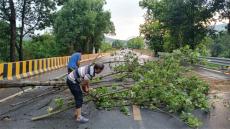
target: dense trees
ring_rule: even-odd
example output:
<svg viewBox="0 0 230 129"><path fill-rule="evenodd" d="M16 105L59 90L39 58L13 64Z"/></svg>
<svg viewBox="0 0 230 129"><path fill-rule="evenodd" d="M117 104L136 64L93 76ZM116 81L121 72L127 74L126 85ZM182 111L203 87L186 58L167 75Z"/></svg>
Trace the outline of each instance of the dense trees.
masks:
<svg viewBox="0 0 230 129"><path fill-rule="evenodd" d="M31 59L46 58L55 56L66 55L64 54L59 53L60 48L59 48L55 40L55 37L53 35L49 34L45 34L41 36L34 36L33 35L32 40L24 42L24 47L25 59Z"/></svg>
<svg viewBox="0 0 230 129"><path fill-rule="evenodd" d="M147 9L146 20L145 24L141 26L141 31L145 36L148 41L149 46L156 51L171 51L179 47L184 47L182 46L189 45L193 49L197 48L196 47L210 31L208 26L210 25L210 20L214 15L217 10L218 10L221 3L220 1L195 0L154 0L153 0L143 0L140 2L140 6Z"/></svg>
<svg viewBox="0 0 230 129"><path fill-rule="evenodd" d="M114 42L113 40L112 47L118 49L125 47L123 46L125 46L125 42L124 42L120 40L115 40Z"/></svg>
<svg viewBox="0 0 230 129"><path fill-rule="evenodd" d="M230 35L226 32L221 32L221 33L217 35L214 37L212 37L207 45L210 51L210 56L219 57L223 57L230 58L230 42L229 44L230 39Z"/></svg>
<svg viewBox="0 0 230 129"><path fill-rule="evenodd" d="M0 50L1 60L8 61L22 60L25 54L28 59L28 53L30 48L30 43L36 42L34 38L34 34L36 30L43 30L47 27L53 28L52 44L54 40L57 48L56 54L61 55L67 55L79 49L83 50L84 53L92 53L95 48L96 53L102 45L104 37L104 34L114 34L115 29L113 24L111 21L111 16L110 12L104 10L105 0L24 0L0 0ZM229 0L147 0L142 0L139 5L147 11L145 16L146 22L139 28L144 37L148 46L156 51L167 51L172 52L174 49L188 45L193 49L202 46L205 37L210 36L213 32L210 28L210 23L214 20L213 16L217 14L220 16L217 20L226 19L230 19L230 4ZM227 51L228 47L228 43L227 43L230 32L230 22L229 20L228 28L228 34L226 33L214 36L212 44L208 46L212 56L220 56L229 57ZM140 45L137 45L137 40L133 39L126 44L129 48L140 48L144 46ZM126 43L120 41L116 41L111 45L115 48L125 47ZM33 37L31 42L24 42L25 37ZM103 49L110 46L103 44L103 45ZM48 57L44 55L34 56L39 58L43 56ZM60 8L58 12L57 7ZM225 55L224 53L220 51L225 51ZM45 38L48 35L44 35ZM41 45L47 46L41 43Z"/></svg>
<svg viewBox="0 0 230 129"><path fill-rule="evenodd" d="M19 58L19 60L23 60L23 40L24 36L29 34L33 34L35 30L39 30L51 25L52 19L52 17L56 9L56 5L60 3L60 1L58 0L48 0L50 1L44 0L16 0L18 1L10 0L1 0L0 3L0 20L11 23L10 24L10 57L11 61L15 61L16 60L16 56L15 47L18 52ZM18 35L17 33L18 30Z"/></svg>
<svg viewBox="0 0 230 129"><path fill-rule="evenodd" d="M129 48L136 49L140 49L144 48L144 39L141 37L138 37L130 39L127 43L127 47Z"/></svg>
<svg viewBox="0 0 230 129"><path fill-rule="evenodd" d="M219 11L221 15L219 16L223 19L227 19L228 21L227 30L230 35L230 1L228 0L219 0L219 1L221 4L219 8L220 10Z"/></svg>
<svg viewBox="0 0 230 129"><path fill-rule="evenodd" d="M100 49L101 49L101 52L108 52L106 51L112 50L112 45L110 43L106 42L102 42Z"/></svg>
<svg viewBox="0 0 230 129"><path fill-rule="evenodd" d="M69 54L77 50L77 49L81 49L87 53L91 53L94 47L98 51L105 34L114 33L114 25L110 20L111 16L110 12L103 10L103 6L106 4L105 0L70 0L66 1L62 0L17 0L18 1L10 0L0 0L0 21L9 24L9 28L5 34L7 35L3 37L9 37L9 41L4 43L7 43L8 49L4 49L9 55L10 61L23 60L23 54L28 54L23 47L24 46L29 46L27 42L23 45L24 37L34 36L35 30L43 30L47 27L53 27L54 24L55 39L59 42L56 45L60 48L58 51L63 54ZM62 8L57 14L57 7ZM1 56L3 52L5 54L7 53L1 50ZM18 54L18 58L16 57ZM62 5L64 6L57 6Z"/></svg>
<svg viewBox="0 0 230 129"><path fill-rule="evenodd" d="M9 61L9 56L8 56L9 54L9 50L8 52L9 48L9 43L8 45L10 38L9 31L10 27L9 29L9 24L5 22L1 21L0 22L0 61L2 60Z"/></svg>
<svg viewBox="0 0 230 129"><path fill-rule="evenodd" d="M103 0L69 0L69 1L65 3L62 9L57 13L57 17L55 21L54 28L54 32L57 39L57 42L64 48L63 51L64 53L69 54L79 49L86 53L92 53L94 48L95 48L97 52L100 46L100 45L104 38L104 34L113 33L114 33L114 26L113 24L110 20L111 16L109 11L104 11L103 6L107 3Z"/></svg>

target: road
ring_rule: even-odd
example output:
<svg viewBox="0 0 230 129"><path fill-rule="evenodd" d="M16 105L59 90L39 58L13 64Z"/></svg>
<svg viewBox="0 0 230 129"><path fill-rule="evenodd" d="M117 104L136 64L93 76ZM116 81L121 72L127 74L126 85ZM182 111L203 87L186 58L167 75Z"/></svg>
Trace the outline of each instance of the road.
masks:
<svg viewBox="0 0 230 129"><path fill-rule="evenodd" d="M44 97L36 99L36 101L31 102L24 106L20 107L20 105L15 107L9 106L18 102L26 100L40 94L53 90L52 88L37 88L37 89L24 93L21 95L0 103L0 129L190 129L184 123L163 113L150 111L146 109L137 109L133 111L133 107L130 107L131 115L127 116L123 115L119 110L105 111L96 109L95 106L91 103L83 106L83 111L86 116L90 118L90 122L86 124L80 124L75 122L72 114L74 109L69 110L44 120L36 121L31 121L31 117L39 115L46 113L47 108L47 104L53 104L49 102L53 99L59 97L71 97L69 90L59 93L48 95ZM230 93L217 93L216 96L220 97L215 104L215 109L212 109L210 115L204 114L198 111L194 112L205 122L201 129L229 129L230 125L229 119L230 115L230 111L229 107L224 107L222 101L230 101ZM28 79L29 80L38 80L43 81L50 80L62 75L67 70L64 68L59 70L48 73ZM212 72L205 70L197 69L197 72L205 76L219 79L230 80L229 76L223 74ZM17 91L4 90L0 90L0 95L1 99ZM105 71L101 74L105 74L110 71L107 65ZM138 118L138 120L134 119L138 113L138 110L140 111ZM110 60L110 56L102 59L103 60ZM147 56L142 56L145 58Z"/></svg>

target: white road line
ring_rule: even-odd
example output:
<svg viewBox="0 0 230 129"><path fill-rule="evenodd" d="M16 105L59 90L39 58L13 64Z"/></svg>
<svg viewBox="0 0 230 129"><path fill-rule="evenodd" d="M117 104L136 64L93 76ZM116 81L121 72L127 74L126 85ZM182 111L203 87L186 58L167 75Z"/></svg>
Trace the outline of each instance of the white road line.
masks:
<svg viewBox="0 0 230 129"><path fill-rule="evenodd" d="M36 87L34 88L29 88L23 91L21 91L12 95L0 100L0 103L2 103L17 96L19 96L26 92L28 92L36 89L40 87Z"/></svg>

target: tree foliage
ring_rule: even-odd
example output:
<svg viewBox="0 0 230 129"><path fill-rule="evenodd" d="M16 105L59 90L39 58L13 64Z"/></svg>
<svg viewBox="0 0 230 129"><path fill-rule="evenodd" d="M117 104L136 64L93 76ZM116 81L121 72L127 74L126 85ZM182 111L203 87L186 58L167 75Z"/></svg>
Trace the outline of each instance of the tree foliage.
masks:
<svg viewBox="0 0 230 129"><path fill-rule="evenodd" d="M9 61L9 44L8 44L10 39L9 32L9 24L3 21L0 21L0 60L7 61Z"/></svg>
<svg viewBox="0 0 230 129"><path fill-rule="evenodd" d="M136 49L140 49L144 48L144 39L141 37L138 37L130 39L127 43L127 47L129 48Z"/></svg>
<svg viewBox="0 0 230 129"><path fill-rule="evenodd" d="M102 52L106 52L110 50L112 50L112 45L111 44L106 42L102 42L101 47L100 48Z"/></svg>
<svg viewBox="0 0 230 129"><path fill-rule="evenodd" d="M51 26L51 24L53 20L53 13L54 15L58 2L60 5L60 0L16 0L18 1L10 0L1 0L0 3L0 19L10 23L10 32L11 38L10 36L11 56L11 60L15 60L15 47L18 52L19 58L19 60L23 60L23 38L27 35L33 35L35 30L42 30L49 26ZM18 30L18 35L17 33Z"/></svg>
<svg viewBox="0 0 230 129"><path fill-rule="evenodd" d="M143 62L141 65L137 55L131 51L123 55L124 59L121 64L119 57L118 62L107 62L114 73L95 78L91 83L92 89L86 97L84 103L94 102L98 109L103 109L110 110L119 108L125 115L130 115L128 106L135 105L141 106L141 107L162 112L178 120L184 121L189 127L197 128L201 126L202 124L201 120L192 113L196 110L201 110L205 112L209 111L208 95L209 87L206 83L195 76L192 73L189 69L183 66L183 64L194 64L199 60L197 51L194 51L187 46L186 47L176 50L173 53L167 54L162 58L158 60ZM32 118L32 120L37 120L46 118L69 109L75 107L74 100L65 101L60 98L55 99L55 107L48 107L48 114ZM107 82L104 84L113 83L108 85L103 85L103 82ZM110 78L108 82L106 77ZM179 119L177 115L180 115Z"/></svg>
<svg viewBox="0 0 230 129"><path fill-rule="evenodd" d="M177 50L176 49L173 53L167 54L161 59L157 61L152 61L146 62L142 65L138 63L138 59L136 58L135 54L130 53L124 56L126 62L114 67L114 70L121 74L119 75L123 80L130 79L136 80L135 81L134 85L130 87L126 87L127 90L99 98L95 102L98 107L108 109L110 110L112 108L120 105L122 110L125 107L121 105L128 105L133 104L142 106L149 109L162 111L169 113L179 113L180 119L186 123L191 127L197 127L201 126L202 122L198 118L192 114L194 110L199 109L205 111L209 111L209 105L207 95L209 90L209 86L203 81L192 75L187 68L183 67L183 63L196 63L198 60L198 53L187 46L181 49ZM92 96L99 96L103 94L106 94L117 91L121 91L120 87L113 86L111 87L106 87L98 88L92 91Z"/></svg>
<svg viewBox="0 0 230 129"><path fill-rule="evenodd" d="M53 35L49 34L43 34L45 35L37 36L33 36L31 41L25 41L23 45L24 45L25 60L26 59L32 59L47 58L57 56L64 55L60 53L59 54L59 49L62 49L60 48L59 48L55 40L55 37Z"/></svg>
<svg viewBox="0 0 230 129"><path fill-rule="evenodd" d="M218 0L219 4L220 2L219 7L219 12L221 15L220 14L220 19L227 19L228 21L227 30L230 35L230 1L228 0Z"/></svg>
<svg viewBox="0 0 230 129"><path fill-rule="evenodd" d="M57 39L57 42L60 43L60 44L63 49L63 53L69 54L79 49L86 53L92 53L94 47L97 51L100 47L101 43L104 38L104 34L113 33L114 33L114 26L112 22L110 20L111 16L110 12L106 11L104 11L103 6L107 3L103 0L68 0L64 5L61 10L57 13L57 16L54 25L54 32Z"/></svg>
<svg viewBox="0 0 230 129"><path fill-rule="evenodd" d="M141 31L149 42L151 48L155 49L155 51L171 51L177 48L187 45L191 46L192 49L195 49L196 47L202 40L207 34L210 31L208 27L210 20L214 14L217 10L216 6L220 5L216 1L198 0L158 0L143 0L140 2L140 6L147 9L146 18L145 24L141 26Z"/></svg>
<svg viewBox="0 0 230 129"><path fill-rule="evenodd" d="M220 33L216 36L213 38L213 41L210 45L209 43L209 47L211 55L211 56L218 57L223 57L230 58L230 42L229 44L230 38L230 34L226 32L221 32L223 33Z"/></svg>
<svg viewBox="0 0 230 129"><path fill-rule="evenodd" d="M123 46L125 46L125 42L124 42L120 40L115 40L114 42L113 40L112 47L118 49L125 47Z"/></svg>
<svg viewBox="0 0 230 129"><path fill-rule="evenodd" d="M148 46L152 49L155 50L156 53L160 51L164 51L163 42L164 31L163 30L159 22L160 21L152 21L147 24L147 23L143 25L141 25L141 33L145 35L145 38L147 41Z"/></svg>

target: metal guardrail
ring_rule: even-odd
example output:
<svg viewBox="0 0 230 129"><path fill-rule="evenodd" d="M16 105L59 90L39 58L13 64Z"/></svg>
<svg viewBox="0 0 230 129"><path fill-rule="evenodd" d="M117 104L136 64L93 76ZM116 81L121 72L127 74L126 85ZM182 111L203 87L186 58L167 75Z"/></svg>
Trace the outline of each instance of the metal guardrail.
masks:
<svg viewBox="0 0 230 129"><path fill-rule="evenodd" d="M205 59L208 63L213 64L219 65L221 70L225 72L225 73L229 73L230 75L230 58L226 58L214 57L204 57L200 56L199 58L200 60ZM160 52L158 52L159 58L160 58L170 53ZM207 66L199 65L205 67Z"/></svg>
<svg viewBox="0 0 230 129"><path fill-rule="evenodd" d="M212 57L200 57L201 59L205 59L210 63L219 65L224 66L230 66L230 58L226 58Z"/></svg>
<svg viewBox="0 0 230 129"><path fill-rule="evenodd" d="M214 57L203 57L201 56L198 58L202 59L206 59L209 63L214 64L216 64L222 66L230 66L230 58L226 58ZM161 57L165 55L170 54L168 53L162 52L158 52L159 57Z"/></svg>

